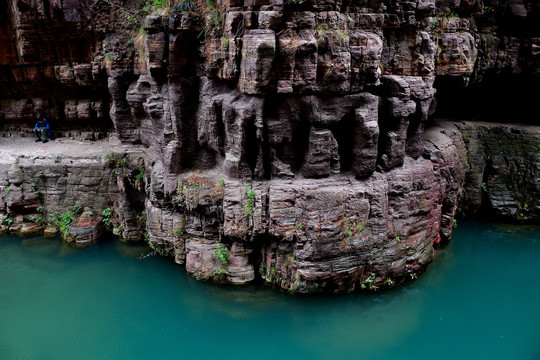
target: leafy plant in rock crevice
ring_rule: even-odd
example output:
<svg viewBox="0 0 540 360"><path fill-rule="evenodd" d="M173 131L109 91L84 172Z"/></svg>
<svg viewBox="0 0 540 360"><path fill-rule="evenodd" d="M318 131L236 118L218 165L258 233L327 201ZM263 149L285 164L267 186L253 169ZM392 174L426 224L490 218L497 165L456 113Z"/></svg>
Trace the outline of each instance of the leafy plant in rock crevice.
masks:
<svg viewBox="0 0 540 360"><path fill-rule="evenodd" d="M222 37L221 40L221 45L222 49L224 52L228 52L229 48L229 39L226 37Z"/></svg>
<svg viewBox="0 0 540 360"><path fill-rule="evenodd" d="M230 253L229 249L224 245L217 241L216 245L216 249L213 253L213 257L220 266L214 273L214 280L218 282L224 282L225 278L228 273L226 267L229 261Z"/></svg>
<svg viewBox="0 0 540 360"><path fill-rule="evenodd" d="M185 232L186 221L185 218L181 217L176 227L173 231L173 233L179 237L180 237L184 236Z"/></svg>
<svg viewBox="0 0 540 360"><path fill-rule="evenodd" d="M112 213L111 209L109 208L107 208L103 210L102 215L102 221L104 225L110 228L113 224L111 219Z"/></svg>
<svg viewBox="0 0 540 360"><path fill-rule="evenodd" d="M36 223L37 223L42 226L47 225L47 221L46 219L42 217L37 217L39 218L34 219Z"/></svg>
<svg viewBox="0 0 540 360"><path fill-rule="evenodd" d="M364 229L364 226L362 222L358 221L351 221L351 219L344 217L342 221L343 221L343 234L348 238L349 238L356 234Z"/></svg>
<svg viewBox="0 0 540 360"><path fill-rule="evenodd" d="M343 217L341 221L341 229L343 237L340 243L340 250L345 251L349 248L350 242L353 238L353 236L358 234L364 229L364 225L361 221L357 221L347 217Z"/></svg>
<svg viewBox="0 0 540 360"><path fill-rule="evenodd" d="M108 167L113 168L115 164L115 158L113 154L111 153L112 154L107 154L104 156L104 160L105 160L108 166Z"/></svg>
<svg viewBox="0 0 540 360"><path fill-rule="evenodd" d="M266 269L266 265L265 263L261 263L259 266L259 274L262 278L266 272L267 268Z"/></svg>
<svg viewBox="0 0 540 360"><path fill-rule="evenodd" d="M137 213L137 219L139 226L143 226L146 225L147 217L147 215L146 210L142 210L138 215Z"/></svg>
<svg viewBox="0 0 540 360"><path fill-rule="evenodd" d="M34 183L32 183L31 186L32 191L33 191L35 196L41 201L42 199L42 194L40 190L38 189L36 184Z"/></svg>
<svg viewBox="0 0 540 360"><path fill-rule="evenodd" d="M3 225L11 226L13 223L13 218L12 220L8 214L6 214L0 218L0 224L5 224Z"/></svg>
<svg viewBox="0 0 540 360"><path fill-rule="evenodd" d="M516 219L520 221L524 221L528 219L528 217L527 215L529 211L529 206L527 202L518 202L517 210L516 215Z"/></svg>
<svg viewBox="0 0 540 360"><path fill-rule="evenodd" d="M116 158L118 157L111 153L104 155L104 160L107 166L112 169L125 169L127 166L127 162L126 157L125 159L126 154L122 155L125 157L121 158Z"/></svg>
<svg viewBox="0 0 540 360"><path fill-rule="evenodd" d="M125 159L121 159L116 161L115 168L119 169L120 168L125 168L126 166L126 161Z"/></svg>
<svg viewBox="0 0 540 360"><path fill-rule="evenodd" d="M145 173L145 169L144 167L139 165L140 166L137 166L136 172L134 176L134 180L137 181L142 181L144 178Z"/></svg>
<svg viewBox="0 0 540 360"><path fill-rule="evenodd" d="M245 192L247 199L245 204L244 202L244 209L245 213L249 216L253 216L254 214L255 200L255 191L247 185L245 185Z"/></svg>
<svg viewBox="0 0 540 360"><path fill-rule="evenodd" d="M202 33L208 36L215 35L218 33L223 22L223 12L220 8L217 1L213 0L186 0L178 2L171 8L176 11L187 12L193 13L199 16L203 23Z"/></svg>
<svg viewBox="0 0 540 360"><path fill-rule="evenodd" d="M69 236L69 228L71 224L75 219L78 212L73 210L81 210L78 208L72 210L68 210L61 214L55 213L48 217L47 222L50 226L53 226L57 228L63 236L65 238Z"/></svg>
<svg viewBox="0 0 540 360"><path fill-rule="evenodd" d="M361 284L361 288L364 289L368 288L371 290L377 290L378 288L378 286L374 285L375 277L376 279L375 273L371 273Z"/></svg>
<svg viewBox="0 0 540 360"><path fill-rule="evenodd" d="M487 193L488 191L487 185L484 181L481 185L481 190Z"/></svg>
<svg viewBox="0 0 540 360"><path fill-rule="evenodd" d="M459 18L459 15L456 13L452 11L445 13L441 16L444 16L442 17L448 19L455 18Z"/></svg>
<svg viewBox="0 0 540 360"><path fill-rule="evenodd" d="M218 268L214 273L214 278L220 281L224 280L224 278L228 273L228 271L222 268Z"/></svg>
<svg viewBox="0 0 540 360"><path fill-rule="evenodd" d="M197 0L197 10L200 14L202 19L204 20L204 33L208 36L216 35L220 33L220 29L223 22L223 16L215 0Z"/></svg>
<svg viewBox="0 0 540 360"><path fill-rule="evenodd" d="M270 270L268 276L266 280L270 283L274 284L278 284L281 283L282 279L282 277L278 275L278 271L276 267L275 266L271 266L269 270Z"/></svg>
<svg viewBox="0 0 540 360"><path fill-rule="evenodd" d="M222 266L226 266L228 263L230 255L230 252L228 248L219 242L217 242L216 245L216 249L213 253L213 258Z"/></svg>
<svg viewBox="0 0 540 360"><path fill-rule="evenodd" d="M9 194L13 189L13 188L14 187L10 186L8 187L4 190L4 194L2 195L2 199L6 199Z"/></svg>

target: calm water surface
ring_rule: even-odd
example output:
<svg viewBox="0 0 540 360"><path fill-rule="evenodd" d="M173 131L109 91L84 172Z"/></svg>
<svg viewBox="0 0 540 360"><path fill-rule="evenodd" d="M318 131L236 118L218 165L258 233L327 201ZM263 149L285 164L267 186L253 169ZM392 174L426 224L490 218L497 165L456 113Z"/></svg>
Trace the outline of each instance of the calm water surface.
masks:
<svg viewBox="0 0 540 360"><path fill-rule="evenodd" d="M0 237L0 359L305 359L540 359L540 227L532 227L463 223L456 229L453 242L443 249L427 273L404 287L375 295L356 294L340 296L295 297L258 285L243 287L223 287L196 281L186 275L184 269L165 258L153 257L137 261L137 256L147 251L144 246L125 244L113 239L89 248L79 249L66 246L59 239Z"/></svg>

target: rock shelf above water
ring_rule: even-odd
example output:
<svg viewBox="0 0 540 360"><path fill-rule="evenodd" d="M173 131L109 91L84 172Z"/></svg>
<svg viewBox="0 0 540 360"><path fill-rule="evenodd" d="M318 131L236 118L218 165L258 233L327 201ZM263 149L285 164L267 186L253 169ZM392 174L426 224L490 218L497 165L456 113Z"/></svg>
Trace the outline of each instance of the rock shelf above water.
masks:
<svg viewBox="0 0 540 360"><path fill-rule="evenodd" d="M298 177L268 180L242 180L229 177L218 169L206 171L197 170L178 175L164 173L154 149L110 146L108 141L93 143L58 139L44 145L20 138L15 149L11 141L0 141L0 188L5 195L0 202L0 212L7 214L18 224L27 216L38 217L63 212L77 204L86 207L98 222L88 232L83 225L92 221L79 218L70 229L69 240L82 246L98 239L102 210L112 209L110 230L114 230L125 240L142 240L145 231L153 248L163 255L171 256L196 278L243 284L260 277L277 286L298 293L325 292L348 292L358 289L375 290L392 286L419 276L434 259L439 242L449 240L456 210L470 213L488 211L500 217L517 221L538 221L540 213L537 194L539 190L535 182L540 172L539 150L540 128L531 126L513 127L497 124L439 122L427 130L421 158L406 157L402 166L387 172L375 172L369 178L359 180L351 173L336 174L320 180ZM220 247L227 248L228 260L225 265L214 256ZM135 178L142 166L146 170L138 184ZM251 189L255 192L252 204L246 192ZM12 226L11 230L20 230L20 226Z"/></svg>

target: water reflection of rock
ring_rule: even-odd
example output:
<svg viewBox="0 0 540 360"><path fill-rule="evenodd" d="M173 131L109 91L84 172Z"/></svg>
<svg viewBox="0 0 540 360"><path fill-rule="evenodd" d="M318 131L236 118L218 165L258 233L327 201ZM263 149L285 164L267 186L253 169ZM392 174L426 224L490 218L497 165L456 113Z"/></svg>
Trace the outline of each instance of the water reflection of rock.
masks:
<svg viewBox="0 0 540 360"><path fill-rule="evenodd" d="M63 247L66 247L59 238L46 238L40 235L30 237L25 237L21 239L21 246L24 252L29 252L28 256L31 261L32 266L42 272L48 273L52 272L65 270L66 266L57 260L57 256L61 253Z"/></svg>
<svg viewBox="0 0 540 360"><path fill-rule="evenodd" d="M513 224L496 223L491 225L495 234L499 233L501 237L508 237L528 239L533 242L540 240L535 237L540 231L540 225L529 225L523 224L519 225Z"/></svg>
<svg viewBox="0 0 540 360"><path fill-rule="evenodd" d="M191 287L202 287L197 290L204 294L204 302L199 301L197 297L184 297L185 306L189 308L191 313L197 316L203 317L207 317L209 309L217 314L215 316L223 316L234 320L255 318L261 316L261 313L269 311L282 311L287 299L288 295L274 291L262 285L249 285L244 287L224 286L206 282L201 283L190 277L187 281Z"/></svg>
<svg viewBox="0 0 540 360"><path fill-rule="evenodd" d="M59 254L58 252L59 257L69 257L74 256L79 252L79 248L78 248L74 246L68 245L59 240L60 244L62 245L59 250Z"/></svg>
<svg viewBox="0 0 540 360"><path fill-rule="evenodd" d="M136 258L142 255L149 253L151 250L146 243L142 242L123 242L116 239L114 245L116 251L122 256L128 258Z"/></svg>
<svg viewBox="0 0 540 360"><path fill-rule="evenodd" d="M297 332L287 335L293 338L296 346L304 347L307 352L317 349L325 351L316 354L322 358L331 358L335 353L348 354L363 349L366 354L381 354L394 346L398 346L407 338L407 334L416 332L420 323L422 304L421 292L414 290L397 289L390 292L377 295L360 295L348 296L328 304L322 312L316 310L323 308L318 300L314 300L299 313L291 313L291 326L286 326L293 329L304 328L303 332ZM322 348L321 341L325 344Z"/></svg>
<svg viewBox="0 0 540 360"><path fill-rule="evenodd" d="M21 239L21 244L25 251L29 251L35 253L46 255L51 254L58 252L60 248L63 245L60 239L56 238L46 238L41 235L37 236L25 237Z"/></svg>

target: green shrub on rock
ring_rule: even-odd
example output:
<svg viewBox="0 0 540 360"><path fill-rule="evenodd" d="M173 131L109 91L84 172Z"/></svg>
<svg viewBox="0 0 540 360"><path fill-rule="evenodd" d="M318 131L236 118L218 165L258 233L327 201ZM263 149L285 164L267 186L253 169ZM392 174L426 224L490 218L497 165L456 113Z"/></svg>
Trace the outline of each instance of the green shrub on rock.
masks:
<svg viewBox="0 0 540 360"><path fill-rule="evenodd" d="M112 221L110 218L112 214L112 212L110 208L106 208L102 213L102 222L108 227L112 227Z"/></svg>
<svg viewBox="0 0 540 360"><path fill-rule="evenodd" d="M218 248L214 251L213 256L216 261L223 265L227 265L227 264L229 260L230 253L227 247L218 242L216 243L217 247Z"/></svg>

